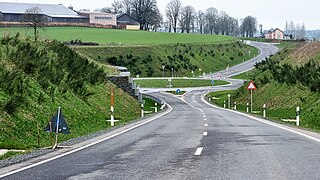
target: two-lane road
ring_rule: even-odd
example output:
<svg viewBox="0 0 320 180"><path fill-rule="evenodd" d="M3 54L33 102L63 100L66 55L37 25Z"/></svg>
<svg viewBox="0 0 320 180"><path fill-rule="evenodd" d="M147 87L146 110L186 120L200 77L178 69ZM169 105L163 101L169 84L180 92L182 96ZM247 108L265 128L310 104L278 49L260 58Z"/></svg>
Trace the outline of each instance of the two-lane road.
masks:
<svg viewBox="0 0 320 180"><path fill-rule="evenodd" d="M169 105L166 111L161 113L162 117L146 119L111 132L103 137L92 140L93 144L84 142L82 146L74 146L65 154L58 155L54 153L46 154L46 160L30 160L23 165L19 164L0 169L0 178L9 179L115 179L202 179L320 179L320 134L311 133L307 135L302 131L268 122L261 119L219 108L213 107L205 102L202 97L208 90L201 89L190 92L182 98L178 98L166 93L152 93L150 94L165 101ZM242 81L233 81L232 85L220 87L212 87L211 91L233 89L241 86Z"/></svg>
<svg viewBox="0 0 320 180"><path fill-rule="evenodd" d="M183 100L168 94L153 94L171 105L173 110L168 114L140 127L95 145L74 153L5 177L3 179L318 179L320 175L320 143L300 135L229 111L211 107L202 101L203 92L191 92L185 96Z"/></svg>

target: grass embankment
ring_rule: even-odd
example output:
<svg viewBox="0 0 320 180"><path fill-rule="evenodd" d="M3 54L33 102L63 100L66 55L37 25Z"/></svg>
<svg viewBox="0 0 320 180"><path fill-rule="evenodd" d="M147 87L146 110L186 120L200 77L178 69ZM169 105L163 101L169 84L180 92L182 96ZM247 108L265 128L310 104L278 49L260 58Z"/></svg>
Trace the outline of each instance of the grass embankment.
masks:
<svg viewBox="0 0 320 180"><path fill-rule="evenodd" d="M173 89L174 88L195 87L201 87L208 86L212 86L212 84L211 80L193 79L172 79L171 84ZM135 81L140 87L149 88L165 88L169 87L169 83L168 79L156 79L158 80L150 79L146 79L142 80L135 80ZM217 80L214 82L214 86L230 84L228 82L219 80Z"/></svg>
<svg viewBox="0 0 320 180"><path fill-rule="evenodd" d="M61 106L63 114L71 131L71 135L59 135L59 141L65 140L108 128L111 126L106 124L106 120L110 118L110 95L112 90L115 90L115 118L121 120L120 123L124 123L134 119L140 116L140 106L137 100L130 96L126 93L119 89L114 84L105 81L106 74L102 68L87 60L81 57L65 45L57 42L33 42L29 40L22 40L18 37L9 38L0 39L0 131L0 148L17 149L30 149L38 147L38 132L40 136L40 147L49 146L50 142L49 134L43 131L49 120L57 110L58 106Z"/></svg>
<svg viewBox="0 0 320 180"><path fill-rule="evenodd" d="M314 73L320 72L320 43L316 42L317 43L309 43L297 48L291 49L293 47L297 47L296 44L287 46L288 45L283 45L284 49L266 62L258 65L256 70L250 72L248 76L239 77L253 80L259 89L253 92L253 111L261 111L260 115L262 115L262 110L263 104L267 104L267 117L276 120L281 121L281 119L295 119L296 112L295 111L297 106L301 106L301 112L300 116L301 120L300 126L316 130L320 130L320 83L320 76ZM246 111L246 104L250 102L250 92L246 88L247 84L235 91L221 92L214 92L210 95L221 99L213 100L214 103L223 106L223 101L227 101L227 94L231 93L231 102L237 101L237 109L241 111ZM313 62L310 67L309 62Z"/></svg>
<svg viewBox="0 0 320 180"><path fill-rule="evenodd" d="M230 41L235 41L236 39L230 36L217 36L209 35L191 34L169 33L154 32L140 31L120 30L110 29L97 28L77 27L46 27L42 32L40 29L40 39L56 39L60 41L68 41L77 39L88 42L94 42L105 45L109 44L118 45L154 45L165 44L188 43L224 43ZM32 29L22 28L0 28L0 34L6 33L10 33L12 36L18 32L25 37L34 35Z"/></svg>
<svg viewBox="0 0 320 180"><path fill-rule="evenodd" d="M132 76L139 75L142 77L162 77L163 70L166 77L171 77L173 68L174 77L179 76L186 76L190 77L202 75L204 73L208 74L209 73L225 69L229 65L235 65L249 59L249 49L252 54L258 55L258 50L250 46L245 45L238 42L232 43L204 44L194 43L196 44L180 44L182 43L150 46L116 46L94 47L76 47L77 51L82 53L93 59L103 63L108 63L113 65L124 66L128 68L132 74ZM164 69L161 67L165 65Z"/></svg>
<svg viewBox="0 0 320 180"><path fill-rule="evenodd" d="M170 76L173 67L175 76L198 76L203 73L207 73L225 69L228 65L232 66L240 63L245 60L249 59L249 50L256 55L258 54L257 49L238 43L234 43L238 40L234 37L214 35L194 34L166 33L139 31L118 30L81 27L48 27L40 33L40 39L56 39L62 41L80 40L84 42L95 42L107 46L101 47L85 47L77 48L77 51L90 60L96 60L103 63L128 67L133 75L140 75L143 77L162 76L162 65L164 65L165 75ZM18 32L25 37L32 36L32 30L25 28L0 28L0 34L14 34ZM110 69L105 72L112 73Z"/></svg>

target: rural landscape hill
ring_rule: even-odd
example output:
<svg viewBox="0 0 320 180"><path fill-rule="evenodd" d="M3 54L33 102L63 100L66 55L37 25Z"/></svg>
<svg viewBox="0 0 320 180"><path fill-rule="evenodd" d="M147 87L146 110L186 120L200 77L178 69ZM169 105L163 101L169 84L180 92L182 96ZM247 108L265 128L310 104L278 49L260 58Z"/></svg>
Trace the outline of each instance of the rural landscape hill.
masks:
<svg viewBox="0 0 320 180"><path fill-rule="evenodd" d="M256 70L248 73L248 77L241 77L239 78L252 79L259 89L253 93L253 102L254 110L262 112L263 103L267 105L267 117L273 119L281 121L283 119L295 119L297 106L301 106L301 126L307 128L318 130L320 130L320 73L320 42L313 42L311 43L302 43L298 44L294 43L289 43L289 48L285 48L270 58L266 61L256 65ZM246 109L246 103L250 102L250 91L246 90L247 84L243 86L243 87L232 93L232 101L236 101L240 110L245 111ZM215 102L221 105L223 103L223 99L226 101L228 92L221 92L212 94L216 96L223 98Z"/></svg>
<svg viewBox="0 0 320 180"><path fill-rule="evenodd" d="M166 76L172 76L168 69L173 66L178 76L190 76L193 69L195 76L201 75L199 69L202 68L202 72L206 72L225 69L226 67L249 59L248 50L257 55L258 50L238 42L235 38L226 36L192 35L183 34L173 35L166 33L155 33L150 36L151 32L106 30L91 28L74 28L75 32L80 31L77 36L70 35L66 37L69 28L47 28L40 33L40 40L35 43L29 35L30 30L22 28L0 28L4 35L0 43L0 61L1 65L0 74L0 122L0 132L0 148L6 148L25 149L48 146L50 142L49 135L42 130L60 105L71 130L71 135L61 136L61 140L65 140L108 128L106 121L110 116L110 92L115 89L115 118L124 123L139 117L140 105L136 98L130 96L110 82L106 81L106 77L115 74L110 69L108 60L114 61L113 65L123 65L132 70L134 75L138 74L144 76L161 76L161 66L166 65ZM68 42L81 39L85 35L93 39L84 39L89 42L99 43L103 40L104 45L89 47L69 46L52 39ZM95 37L100 37L96 33L101 31L105 34L98 39L101 41L96 41ZM125 37L131 37L130 41L124 42ZM178 36L178 39L173 39L172 36ZM150 39L141 39L142 36ZM126 43L119 45L120 41ZM114 38L118 39L116 44Z"/></svg>
<svg viewBox="0 0 320 180"><path fill-rule="evenodd" d="M40 146L48 146L50 142L49 134L44 132L43 129L47 124L52 116L57 110L58 106L61 106L62 112L66 119L71 130L71 135L63 136L61 140L69 139L75 137L108 128L106 121L110 116L110 92L115 89L115 108L118 112L115 117L124 123L139 117L139 104L137 100L126 93L119 89L112 83L106 80L106 74L103 68L83 58L67 46L61 43L56 41L34 42L27 39L22 39L17 35L14 37L5 37L0 40L0 109L0 148L17 148L21 149L38 147L37 138L40 134Z"/></svg>

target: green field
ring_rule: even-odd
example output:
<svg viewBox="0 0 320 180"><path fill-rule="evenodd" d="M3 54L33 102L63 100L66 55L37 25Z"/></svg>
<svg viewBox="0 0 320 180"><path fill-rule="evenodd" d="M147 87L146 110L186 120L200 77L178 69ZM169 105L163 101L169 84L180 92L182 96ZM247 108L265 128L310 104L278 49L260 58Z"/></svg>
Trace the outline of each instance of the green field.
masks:
<svg viewBox="0 0 320 180"><path fill-rule="evenodd" d="M229 36L209 35L191 34L169 33L165 33L155 32L124 30L106 29L98 28L76 27L47 27L40 31L40 39L56 39L60 41L68 41L78 39L87 42L96 42L101 44L124 45L157 45L161 44L184 43L217 43L229 41L234 41L237 39ZM23 28L0 28L0 34L9 33L13 35L18 32L24 37L28 36L32 37L33 29Z"/></svg>
<svg viewBox="0 0 320 180"><path fill-rule="evenodd" d="M190 79L189 79L172 79L172 83L171 81L172 88L176 88L193 87L199 87L212 86L211 81L211 80ZM149 88L166 88L169 86L169 82L168 79L161 79L153 80L155 79L151 79L147 80L135 80L135 81L140 87ZM214 86L230 84L228 82L219 80L216 80L214 84Z"/></svg>

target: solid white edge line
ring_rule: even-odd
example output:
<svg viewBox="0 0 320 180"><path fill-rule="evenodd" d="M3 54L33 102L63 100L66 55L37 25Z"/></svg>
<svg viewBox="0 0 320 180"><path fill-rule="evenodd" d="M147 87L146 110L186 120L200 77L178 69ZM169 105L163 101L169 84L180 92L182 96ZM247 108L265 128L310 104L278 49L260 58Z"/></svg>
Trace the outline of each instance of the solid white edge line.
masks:
<svg viewBox="0 0 320 180"><path fill-rule="evenodd" d="M196 156L200 156L203 150L203 147L199 147L199 149L198 147L194 155Z"/></svg>
<svg viewBox="0 0 320 180"><path fill-rule="evenodd" d="M277 124L270 121L264 120L263 119L252 116L251 115L236 111L235 111L228 109L222 108L209 103L206 100L205 102L204 96L205 96L209 93L206 94L201 97L202 101L208 105L217 109L223 110L235 113L241 115L242 115L251 119L267 124L284 130L297 134L310 139L316 141L320 143L320 139L316 138L311 136L297 131L280 125L281 124Z"/></svg>
<svg viewBox="0 0 320 180"><path fill-rule="evenodd" d="M158 115L140 124L138 124L132 127L120 132L102 139L100 140L84 146L73 150L48 159L22 168L16 170L0 175L0 179L1 178L17 173L37 166L54 160L68 155L82 150L90 147L115 137L128 132L139 127L140 127L168 114L169 113L174 109L168 104L167 105L170 110L160 115Z"/></svg>

